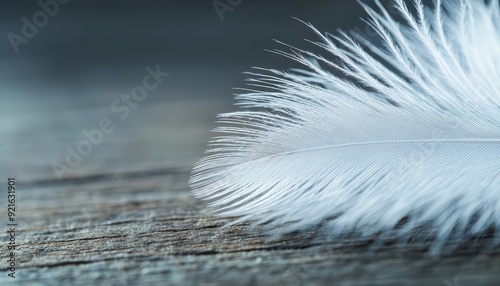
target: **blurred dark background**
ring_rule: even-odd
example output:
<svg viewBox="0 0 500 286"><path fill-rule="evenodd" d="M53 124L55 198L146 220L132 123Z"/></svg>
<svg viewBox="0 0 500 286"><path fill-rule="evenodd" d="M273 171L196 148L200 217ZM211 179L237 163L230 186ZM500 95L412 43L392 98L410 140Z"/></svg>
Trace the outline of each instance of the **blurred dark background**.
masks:
<svg viewBox="0 0 500 286"><path fill-rule="evenodd" d="M297 65L263 49L283 48L273 38L301 48L312 47L304 39L317 39L313 32L293 17L312 23L320 30L334 33L338 29L366 28L359 18L366 16L357 1L319 1L257 1L245 0L222 14L222 19L211 1L72 1L59 7L59 11L26 43L20 44L16 53L7 34L12 33L22 36L23 16L32 22L35 14L42 9L37 1L2 1L0 9L0 77L0 172L29 179L54 178L53 162L65 163L66 147L76 148L78 142L85 139L81 131L96 128L103 117L113 118L117 130L104 137L104 142L92 150L68 176L150 168L178 166L189 168L203 153L216 114L232 110L234 87L244 87L245 72L253 66L285 69ZM169 77L142 102L122 122L109 109L112 102L141 82L146 73L145 66L154 67L159 64L162 70L170 73ZM222 0L218 3L230 5L231 1Z"/></svg>

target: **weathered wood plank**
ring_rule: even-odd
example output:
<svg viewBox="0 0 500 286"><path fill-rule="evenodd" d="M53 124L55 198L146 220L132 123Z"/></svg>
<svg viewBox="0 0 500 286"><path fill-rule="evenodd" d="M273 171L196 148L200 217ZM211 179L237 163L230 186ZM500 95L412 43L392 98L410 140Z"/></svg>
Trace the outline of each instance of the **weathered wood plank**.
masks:
<svg viewBox="0 0 500 286"><path fill-rule="evenodd" d="M8 279L5 273L0 279L1 285L216 285L268 285L272 284L293 285L350 285L497 285L500 281L500 260L498 255L472 256L467 253L458 254L435 261L418 252L399 253L386 248L370 256L366 256L367 246L355 239L332 242L312 239L310 235L291 234L281 237L264 237L256 230L251 229L246 225L238 225L227 228L220 227L229 220L211 216L203 203L192 198L187 187L188 171L184 169L162 169L135 173L125 173L120 177L104 174L92 177L80 177L65 181L47 181L19 182L19 200L20 210L18 220L18 268L16 280ZM0 261L6 261L6 252L1 252ZM453 284L457 277L459 284Z"/></svg>

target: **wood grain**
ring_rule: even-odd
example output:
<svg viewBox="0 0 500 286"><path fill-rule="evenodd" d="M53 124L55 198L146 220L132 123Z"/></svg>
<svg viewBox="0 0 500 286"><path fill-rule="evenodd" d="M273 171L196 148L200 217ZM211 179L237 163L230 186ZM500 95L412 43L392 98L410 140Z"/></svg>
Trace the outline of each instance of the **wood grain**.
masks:
<svg viewBox="0 0 500 286"><path fill-rule="evenodd" d="M1 285L242 285L333 285L384 285L497 285L500 280L500 260L497 255L475 256L465 253L450 256L434 262L422 253L397 253L388 248L366 256L367 246L356 240L329 242L313 239L307 235L292 234L281 237L265 237L244 224L225 228L221 227L227 220L211 216L203 204L191 197L187 188L188 170L176 169L164 169L147 172L125 173L119 178L113 175L74 178L63 182L37 181L20 184L19 199L23 206L20 214L19 251L19 268L15 283L2 275ZM0 260L5 261L7 256L3 252ZM457 276L459 284L453 284Z"/></svg>
<svg viewBox="0 0 500 286"><path fill-rule="evenodd" d="M334 241L319 238L312 232L290 234L280 237L266 237L257 229L245 224L223 227L230 220L212 216L204 204L191 196L187 183L191 164L202 154L214 113L225 108L195 109L210 104L190 103L179 103L175 105L144 105L131 123L121 125L74 173L58 181L50 167L51 161L64 158L64 146L80 141L79 128L66 132L68 141L39 144L43 134L57 133L49 127L29 136L34 139L20 146L5 143L0 146L0 155L10 163L1 165L2 174L16 175L18 184L18 266L15 279L8 278L5 271L0 277L0 285L455 285L500 285L500 258L498 254L480 255L464 251L433 260L420 251L398 250L385 245L376 253L367 255L369 246L355 237ZM170 122L171 118L157 118L161 110L176 111L176 122ZM1 251L0 260L5 264L9 253ZM29 159L15 160L23 151ZM19 129L15 136L28 131ZM27 118L34 123L38 118ZM133 126L144 126L139 131ZM5 206L5 195L0 202Z"/></svg>

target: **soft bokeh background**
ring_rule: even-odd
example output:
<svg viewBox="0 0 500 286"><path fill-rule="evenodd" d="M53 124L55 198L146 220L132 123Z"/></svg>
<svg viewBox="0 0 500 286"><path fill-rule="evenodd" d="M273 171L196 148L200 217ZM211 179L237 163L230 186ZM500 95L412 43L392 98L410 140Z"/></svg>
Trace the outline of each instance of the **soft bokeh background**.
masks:
<svg viewBox="0 0 500 286"><path fill-rule="evenodd" d="M319 30L333 32L338 28L366 27L358 18L366 15L356 1L299 0L293 1L258 1L244 0L230 12L226 12L222 22L211 1L73 1L61 6L59 11L28 43L19 46L19 54L15 53L7 37L9 31L21 35L22 17L30 19L41 9L36 1L2 1L0 11L0 77L0 175L15 176L22 180L51 179L56 177L52 166L53 162L65 163L66 145L74 149L77 143L85 138L80 132L98 127L99 121L105 117L112 118L117 130L104 137L104 142L93 150L69 176L119 172L133 170L175 167L191 168L194 162L202 156L216 113L232 111L234 87L244 87L245 71L249 71L252 66L282 68L294 66L289 60L263 50L283 47L272 40L273 38L304 49L312 46L303 39L316 39L314 33L292 16L313 23ZM171 75L122 121L110 109L111 103L140 83L146 74L145 67L158 65Z"/></svg>

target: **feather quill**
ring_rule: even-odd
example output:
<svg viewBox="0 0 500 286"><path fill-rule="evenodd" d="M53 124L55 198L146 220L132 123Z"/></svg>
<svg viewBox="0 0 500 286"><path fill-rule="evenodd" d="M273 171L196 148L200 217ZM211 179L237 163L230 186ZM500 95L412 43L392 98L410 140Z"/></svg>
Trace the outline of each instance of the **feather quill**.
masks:
<svg viewBox="0 0 500 286"><path fill-rule="evenodd" d="M236 96L240 111L218 115L219 127L215 129L220 135L211 139L206 156L195 165L190 182L194 196L208 201L219 215L240 217L237 221L252 221L257 224L266 223L279 233L307 229L318 225L335 238L352 232L361 238L396 236L404 246L419 237L430 242L430 253L437 254L453 245L459 245L488 233L492 236L491 245L496 246L500 241L500 13L498 0L435 1L434 7L430 9L417 0L409 8L404 0L394 0L392 4L399 13L399 22L377 0L378 12L368 5L362 4L369 16L366 23L376 31L383 45L355 33L322 34L311 25L306 23L321 40L313 43L324 50L327 56L291 47L291 51L274 51L306 66L301 70L280 71L272 69L256 69L249 81L253 87Z"/></svg>

